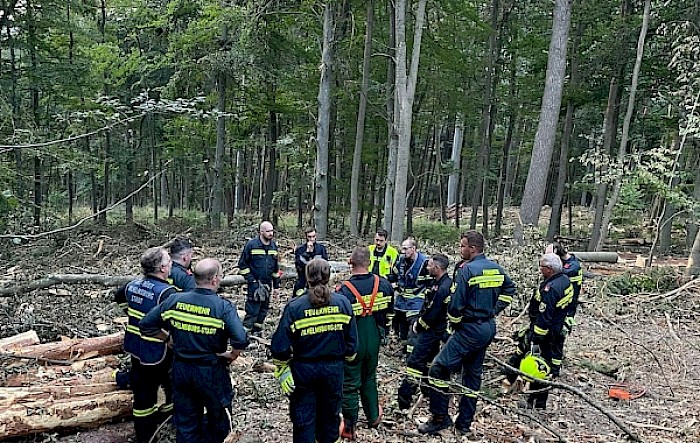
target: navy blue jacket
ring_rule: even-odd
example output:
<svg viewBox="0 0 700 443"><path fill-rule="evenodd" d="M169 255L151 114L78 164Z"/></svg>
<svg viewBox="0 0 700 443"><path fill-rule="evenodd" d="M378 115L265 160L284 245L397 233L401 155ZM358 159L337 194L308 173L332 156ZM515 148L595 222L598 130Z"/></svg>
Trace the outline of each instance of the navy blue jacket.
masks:
<svg viewBox="0 0 700 443"><path fill-rule="evenodd" d="M355 320L351 306L347 299L338 293L332 292L328 306L314 308L309 300L308 291L304 294L289 301L285 307L277 328L272 338L270 350L276 365L291 360L319 361L328 360L338 360L356 355L357 350L357 332Z"/></svg>
<svg viewBox="0 0 700 443"><path fill-rule="evenodd" d="M174 286L181 291L190 291L196 288L194 276L191 270L186 268L180 264L173 261L171 270L169 278Z"/></svg>
<svg viewBox="0 0 700 443"><path fill-rule="evenodd" d="M426 287L427 288L432 280L427 269L428 258L422 253L418 252L415 260L409 263L405 255L401 255L398 260L396 266L396 273L398 277L398 287L395 304L395 310L406 312L409 316L418 314L423 306Z"/></svg>
<svg viewBox="0 0 700 443"><path fill-rule="evenodd" d="M562 260L563 264L563 273L567 275L573 287L574 293L573 301L572 302L567 310L567 317L574 317L576 313L583 280L583 271L579 259L572 254L570 254L570 258L566 260Z"/></svg>
<svg viewBox="0 0 700 443"><path fill-rule="evenodd" d="M496 263L486 258L484 254L480 254L468 261L462 262L456 273L456 279L452 286L451 300L448 309L448 318L451 323L456 324L493 318L510 304L515 293L515 285L503 269Z"/></svg>
<svg viewBox="0 0 700 443"><path fill-rule="evenodd" d="M564 320L570 304L572 303L574 295L574 290L567 276L562 273L558 273L545 280L541 283L538 291L536 291L530 301L528 312L532 333L532 342L537 344L551 337L557 337L560 335Z"/></svg>
<svg viewBox="0 0 700 443"><path fill-rule="evenodd" d="M306 288L306 281L305 270L307 263L316 258L321 258L328 260L328 254L326 248L322 245L318 243L314 243L314 248L312 252L307 252L307 243L303 243L295 249L295 266L298 277L297 287Z"/></svg>
<svg viewBox="0 0 700 443"><path fill-rule="evenodd" d="M425 301L418 320L417 327L419 332L429 330L437 332L445 332L447 324L447 308L450 301L450 289L452 285L452 280L446 272L438 281L433 280L433 284L426 292Z"/></svg>
<svg viewBox="0 0 700 443"><path fill-rule="evenodd" d="M278 253L276 244L273 239L269 245L265 245L258 236L247 242L240 257L238 265L239 269L239 274L243 276L248 284L249 293L257 287L257 283L261 283L270 285L274 288L279 288L280 284Z"/></svg>
<svg viewBox="0 0 700 443"><path fill-rule="evenodd" d="M173 339L173 349L176 359L203 364L216 363L219 359L216 354L226 352L228 342L235 350L244 350L248 344L247 336L233 303L220 297L211 289L197 288L192 291L175 294L147 314L141 321L139 325L142 334L146 336L156 336L161 329L169 330Z"/></svg>
<svg viewBox="0 0 700 443"><path fill-rule="evenodd" d="M167 346L161 339L141 335L138 325L140 320L150 311L173 294L177 292L175 288L167 282L152 276L148 276L142 279L137 279L118 289L114 299L126 311L128 318L124 341L124 350L129 353L145 365L152 365L160 363L165 358L167 351Z"/></svg>

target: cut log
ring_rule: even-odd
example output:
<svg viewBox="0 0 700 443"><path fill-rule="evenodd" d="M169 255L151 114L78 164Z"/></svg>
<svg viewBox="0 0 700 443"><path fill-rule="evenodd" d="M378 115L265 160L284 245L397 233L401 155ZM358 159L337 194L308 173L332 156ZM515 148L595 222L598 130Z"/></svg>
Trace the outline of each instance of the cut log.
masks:
<svg viewBox="0 0 700 443"><path fill-rule="evenodd" d="M23 436L43 432L54 431L60 429L94 427L116 418L130 415L132 408L132 393L124 391L106 393L90 395L78 399L56 400L44 400L28 403L16 404L6 409L0 411L0 439Z"/></svg>
<svg viewBox="0 0 700 443"><path fill-rule="evenodd" d="M616 252L592 252L583 251L579 252L570 252L573 254L579 259L585 262L596 262L617 263L619 257Z"/></svg>
<svg viewBox="0 0 700 443"><path fill-rule="evenodd" d="M3 386L8 387L14 387L50 385L77 386L83 384L103 383L112 381L111 374L115 369L111 367L107 367L93 372L75 373L70 366L58 366L45 368L41 367L26 373L11 374L6 377Z"/></svg>
<svg viewBox="0 0 700 443"><path fill-rule="evenodd" d="M23 347L22 349L13 353L19 356L43 359L62 360L74 361L94 357L98 355L105 355L116 354L122 352L122 348L124 336L124 332L120 332L105 336L83 339L69 339L58 342L54 342Z"/></svg>
<svg viewBox="0 0 700 443"><path fill-rule="evenodd" d="M13 286L8 286L0 288L0 297L5 297L28 292L34 290L47 288L61 283L65 284L88 283L99 284L110 287L118 287L140 277L135 275L119 276L113 276L97 274L52 274L43 278L23 283ZM240 286L245 283L245 279L239 275L228 275L223 278L221 282L221 286ZM334 274L347 272L349 269L349 263L341 261L330 261L331 270ZM286 267L285 265L282 276L282 280L294 280L298 278L294 267Z"/></svg>
<svg viewBox="0 0 700 443"><path fill-rule="evenodd" d="M55 400L77 400L81 397L97 394L102 394L117 391L119 387L112 380L107 382L89 384L84 382L73 386L48 385L25 387L10 387L0 388L0 411L18 404L25 404L35 402Z"/></svg>
<svg viewBox="0 0 700 443"><path fill-rule="evenodd" d="M0 352L8 351L12 352L17 351L21 349L26 346L35 345L41 343L35 330L31 330L16 335L0 339Z"/></svg>

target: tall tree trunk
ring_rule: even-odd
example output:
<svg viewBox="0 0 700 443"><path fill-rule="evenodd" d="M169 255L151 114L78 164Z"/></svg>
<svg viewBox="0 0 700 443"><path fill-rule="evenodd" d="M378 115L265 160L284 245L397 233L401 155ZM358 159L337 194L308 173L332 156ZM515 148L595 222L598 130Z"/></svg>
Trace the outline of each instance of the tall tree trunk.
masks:
<svg viewBox="0 0 700 443"><path fill-rule="evenodd" d="M217 72L216 90L217 92L217 109L219 113L216 124L216 145L214 155L214 174L212 186L212 203L210 217L210 225L212 229L221 229L222 224L221 219L223 211L223 191L224 175L223 177L224 155L227 141L226 128L226 118L224 115L226 111L226 97L227 79L226 74L222 69ZM223 41L226 41L227 30L224 26L223 35Z"/></svg>
<svg viewBox="0 0 700 443"><path fill-rule="evenodd" d="M491 113L493 87L494 71L496 55L496 41L498 33L498 18L500 7L500 0L492 0L490 10L490 24L491 26L489 38L486 71L484 81L484 93L481 112L480 145L476 169L476 178L472 195L471 206L470 229L475 229L477 223L479 208L482 201L484 186L484 178L488 171L487 157L489 159L490 143L491 138L488 131L492 127L491 123L492 111Z"/></svg>
<svg viewBox="0 0 700 443"><path fill-rule="evenodd" d="M358 216L359 200L359 194L358 189L360 178L360 170L362 162L362 148L364 140L365 121L367 105L367 99L369 91L370 64L372 45L372 38L374 15L374 0L369 0L367 4L367 14L365 42L363 60L362 79L357 120L357 124L350 185L350 233L354 238L359 236Z"/></svg>
<svg viewBox="0 0 700 443"><path fill-rule="evenodd" d="M624 163L627 152L627 147L631 122L633 113L640 70L643 57L645 39L648 28L651 5L651 0L645 0L644 12L642 25L637 46L637 54L634 68L627 109L623 125L623 130L617 160L617 164L620 168ZM595 250L600 251L607 238L608 229L607 228L611 218L613 209L617 203L622 185L623 176L620 174L616 177L612 195L606 206L602 221L597 244Z"/></svg>
<svg viewBox="0 0 700 443"><path fill-rule="evenodd" d="M413 105L415 94L423 28L427 0L419 0L415 17L414 38L410 68L407 74L406 21L406 0L397 0L396 5L396 26L397 56L396 85L399 113L398 120L399 133L396 172L396 185L391 228L391 239L396 242L402 241L404 233L404 222L406 206L406 194L408 179L410 159L410 147L413 111Z"/></svg>
<svg viewBox="0 0 700 443"><path fill-rule="evenodd" d="M696 277L700 276L700 230L698 230L689 256L686 268L686 274Z"/></svg>
<svg viewBox="0 0 700 443"><path fill-rule="evenodd" d="M566 184L568 180L567 174L569 163L569 153L575 107L573 100L569 99L567 105L567 110L564 123L564 129L561 141L559 164L556 189L552 204L550 222L546 236L547 240L552 241L556 235L560 233L562 206ZM577 88L578 80L578 48L583 27L580 21L575 28L571 57L571 64L570 87L573 91Z"/></svg>
<svg viewBox="0 0 700 443"><path fill-rule="evenodd" d="M452 206L456 204L458 195L459 174L461 165L461 153L463 141L464 129L463 115L459 112L455 119L455 127L452 148L450 157L452 169L448 179L448 186L447 205Z"/></svg>
<svg viewBox="0 0 700 443"><path fill-rule="evenodd" d="M511 150L511 146L513 142L513 135L516 129L517 123L517 106L515 102L517 91L515 57L512 55L510 66L509 96L508 125L506 136L504 141L501 159L501 166L499 175L496 216L494 231L494 236L498 238L501 234L505 195Z"/></svg>
<svg viewBox="0 0 700 443"><path fill-rule="evenodd" d="M271 220L273 215L272 213L273 205L273 197L277 182L277 170L276 159L277 153L276 148L276 144L279 137L279 119L276 111L270 110L268 114L268 146L267 153L264 164L265 178L264 192L262 198L262 218L265 220ZM270 100L274 106L275 100L275 92L271 90L271 95Z"/></svg>
<svg viewBox="0 0 700 443"><path fill-rule="evenodd" d="M571 16L572 0L555 0L552 31L541 111L534 143L532 157L520 209L520 218L523 224L537 226L546 188L548 171L550 166L557 125L559 116L566 65L567 42ZM525 243L521 225L516 225L516 242Z"/></svg>
<svg viewBox="0 0 700 443"><path fill-rule="evenodd" d="M319 240L323 240L327 237L328 219L328 168L329 158L331 95L334 36L334 2L326 2L324 6L323 33L323 41L321 63L321 71L318 98L319 107L317 129L317 152L315 168L315 181L314 220Z"/></svg>
<svg viewBox="0 0 700 443"><path fill-rule="evenodd" d="M388 133L388 142L387 171L384 192L383 226L390 231L393 215L393 204L396 176L396 163L398 144L398 127L396 119L399 114L396 85L396 13L395 2L392 0L387 0L387 9L389 20L389 42L387 62L387 97L386 102Z"/></svg>
<svg viewBox="0 0 700 443"><path fill-rule="evenodd" d="M694 239L700 230L700 226L695 218L690 218L686 224L687 237L686 241L686 245L690 248L692 247ZM687 170L695 170L693 198L696 202L700 202L700 157L697 157L697 160L695 160L694 166ZM695 146L694 149L698 149Z"/></svg>

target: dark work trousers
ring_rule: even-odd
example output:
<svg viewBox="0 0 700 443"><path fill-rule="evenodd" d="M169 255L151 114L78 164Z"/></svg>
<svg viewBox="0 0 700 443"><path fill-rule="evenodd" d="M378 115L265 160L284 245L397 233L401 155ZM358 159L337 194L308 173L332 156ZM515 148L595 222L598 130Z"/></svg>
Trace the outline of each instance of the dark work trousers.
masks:
<svg viewBox="0 0 700 443"><path fill-rule="evenodd" d="M540 344L542 356L546 359L550 365L552 377L559 377L562 361L565 337L560 334L556 334L553 338L551 335L546 336L544 341ZM507 362L511 367L519 368L521 361L531 349L531 342L532 332L528 330L523 330L519 332L517 337L518 341L515 352L511 355ZM518 374L511 371L505 370L508 381L512 384L517 379Z"/></svg>
<svg viewBox="0 0 700 443"><path fill-rule="evenodd" d="M270 307L270 297L263 301L254 301L252 298L252 294L249 294L246 299L245 306L245 310L246 314L243 321L244 329L253 333L258 333L262 330L264 322Z"/></svg>
<svg viewBox="0 0 700 443"><path fill-rule="evenodd" d="M340 411L342 397L344 365L343 360L305 361L292 360L291 369L295 384L295 390L290 396L290 416L293 426L293 443L334 443L339 441Z"/></svg>
<svg viewBox="0 0 700 443"><path fill-rule="evenodd" d="M530 390L534 391L529 394L527 401L529 406L540 409L545 409L550 389L548 386L532 381L530 384ZM559 373L559 365L556 366L556 375L555 372L555 367L552 362L553 356L556 351L558 344L556 340L547 340L550 336L546 336L544 341L540 343L540 348L541 356L549 365L552 370L550 378L557 377Z"/></svg>
<svg viewBox="0 0 700 443"><path fill-rule="evenodd" d="M395 310L392 325L394 332L399 339L404 342L408 340L409 333L411 327L409 319L406 315L406 311Z"/></svg>
<svg viewBox="0 0 700 443"><path fill-rule="evenodd" d="M222 443L230 431L229 417L233 393L228 367L223 364L196 364L175 359L173 364L174 412L174 424L176 428L177 443ZM205 421L204 412L205 407L207 412Z"/></svg>
<svg viewBox="0 0 700 443"><path fill-rule="evenodd" d="M133 409L134 425L137 443L147 443L151 438L164 418L157 407L158 388L162 385L166 396L166 409L172 400L172 394L170 372L172 361L172 355L169 351L165 358L161 363L154 365L141 364L138 359L132 356L131 360L132 366L130 374L130 380L133 393Z"/></svg>
<svg viewBox="0 0 700 443"><path fill-rule="evenodd" d="M552 377L557 377L560 375L561 367L563 362L564 354L564 348L566 336L559 334L553 338L552 348L551 367L551 371Z"/></svg>
<svg viewBox="0 0 700 443"><path fill-rule="evenodd" d="M521 361L530 350L531 348L531 340L532 332L528 327L517 332L517 343L515 351L508 359L507 364L519 370ZM512 385L518 377L518 374L512 371L505 369L504 372L508 380Z"/></svg>
<svg viewBox="0 0 700 443"><path fill-rule="evenodd" d="M494 319L470 322L461 324L435 358L429 372L431 389L430 398L430 411L433 415L444 417L448 415L449 397L447 393L451 373L461 370L462 374L461 384L472 391L478 392L480 388L483 363L486 351L496 334L496 328ZM455 425L459 429L466 430L470 428L476 409L477 395L468 393L462 396L459 405L459 412Z"/></svg>
<svg viewBox="0 0 700 443"><path fill-rule="evenodd" d="M409 346L412 346L412 350L408 355L406 363L406 369L407 375L404 379L398 391L398 401L400 409L406 409L410 407L413 402L413 398L419 385L422 386L422 391L426 396L430 394L426 386L428 380L420 378L428 375L428 365L438 353L440 349L440 344L444 331L434 331L433 329L414 334L409 339Z"/></svg>

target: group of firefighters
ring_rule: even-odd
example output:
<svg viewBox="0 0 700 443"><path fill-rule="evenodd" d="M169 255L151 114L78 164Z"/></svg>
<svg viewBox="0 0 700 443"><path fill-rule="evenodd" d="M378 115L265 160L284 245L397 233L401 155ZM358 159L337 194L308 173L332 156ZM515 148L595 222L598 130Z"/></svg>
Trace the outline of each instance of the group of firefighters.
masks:
<svg viewBox="0 0 700 443"><path fill-rule="evenodd" d="M444 254L424 255L412 237L402 241L400 252L387 243L387 231L378 229L372 245L355 247L349 259L352 276L332 289L329 284L331 271L326 248L316 241L316 230L306 229L306 241L295 250L295 265L299 278L269 343L281 391L288 396L294 443L330 443L357 438L360 403L369 427L378 427L384 417L377 390L377 369L381 347L389 343L391 332L406 358L406 373L398 391L397 406L403 410L410 408L419 389L429 401L430 419L417 429L422 434L435 435L453 426L456 433L470 437L486 351L496 334L495 316L510 305L517 288L504 269L484 255L485 237L475 230L462 233L459 246L461 260L455 265L452 278L448 275L449 259ZM228 366L248 345L250 339L260 337L271 299L280 293L279 257L272 224L266 220L259 225L259 235L246 243L237 265L247 284L245 317L241 323L234 304L216 295L223 277L220 261L205 257L190 270L193 248L187 239L175 239L168 248L149 248L140 258L143 276L118 289L115 300L126 309L129 318L124 345L132 360L130 372L116 374L117 382L134 390L133 412L137 443L149 441L165 418L172 413L178 442L222 442L229 431L233 392ZM572 329L583 276L579 260L557 243L549 244L539 263L543 280L529 302L529 324L518 332L518 346L507 364L527 374L532 390L522 408L545 409L549 390L537 380L559 376L565 339ZM449 394L461 395L456 420L449 415ZM514 383L519 373L505 369L507 383ZM166 402L158 405L157 392L162 385ZM452 374L460 372L461 382L451 382Z"/></svg>

